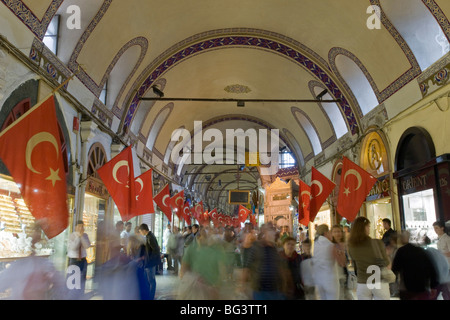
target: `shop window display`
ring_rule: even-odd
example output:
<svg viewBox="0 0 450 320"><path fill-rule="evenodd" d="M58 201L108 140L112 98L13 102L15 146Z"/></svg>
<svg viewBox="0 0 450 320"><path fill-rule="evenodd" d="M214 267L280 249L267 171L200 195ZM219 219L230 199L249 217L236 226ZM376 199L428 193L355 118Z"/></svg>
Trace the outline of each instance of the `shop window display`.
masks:
<svg viewBox="0 0 450 320"><path fill-rule="evenodd" d="M15 183L12 181L0 176L0 259L16 258L28 256L32 252L31 239L32 228L35 223L35 219L30 212L25 204ZM53 250L53 240L40 242L36 245L35 252L39 255L50 255Z"/></svg>
<svg viewBox="0 0 450 320"><path fill-rule="evenodd" d="M381 239L385 231L382 220L386 218L393 220L392 215L392 207L391 203L390 198L386 198L368 202L366 202L366 213L367 217L371 223L370 237L378 239Z"/></svg>
<svg viewBox="0 0 450 320"><path fill-rule="evenodd" d="M418 243L423 243L425 237L429 238L433 241L437 241L437 236L434 231L432 225L436 220L436 213L434 201L434 194L433 189L426 190L402 196L404 212L405 226L411 233L411 242Z"/></svg>
<svg viewBox="0 0 450 320"><path fill-rule="evenodd" d="M325 224L329 226L330 229L332 225L331 222L331 213L330 209L326 209L324 210L320 210L316 216L313 224L314 226L311 230L311 238L314 239L315 237L315 227L320 225Z"/></svg>
<svg viewBox="0 0 450 320"><path fill-rule="evenodd" d="M87 194L86 193L85 199L84 210L82 219L84 223L85 231L89 238L91 243L91 247L87 251L87 260L88 264L95 262L95 246L97 238L97 227L98 221L103 221L105 217L105 213L106 201L103 199Z"/></svg>

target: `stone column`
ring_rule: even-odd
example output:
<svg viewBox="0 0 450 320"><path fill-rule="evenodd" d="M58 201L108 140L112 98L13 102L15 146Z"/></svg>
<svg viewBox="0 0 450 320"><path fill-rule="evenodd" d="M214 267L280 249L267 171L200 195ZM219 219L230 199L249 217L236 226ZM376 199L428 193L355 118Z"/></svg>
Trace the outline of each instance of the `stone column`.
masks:
<svg viewBox="0 0 450 320"><path fill-rule="evenodd" d="M81 153L80 159L81 165L81 178L79 183L76 189L76 203L74 221L82 219L84 209L84 205L85 191L87 182L88 154L88 141L95 136L95 131L98 126L94 121L90 120L85 120L80 122Z"/></svg>

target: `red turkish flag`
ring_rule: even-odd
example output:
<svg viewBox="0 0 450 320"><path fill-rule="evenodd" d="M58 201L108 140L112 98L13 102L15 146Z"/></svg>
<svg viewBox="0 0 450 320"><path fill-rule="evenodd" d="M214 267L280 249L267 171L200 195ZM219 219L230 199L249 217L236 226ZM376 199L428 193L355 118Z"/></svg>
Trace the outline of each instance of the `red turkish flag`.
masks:
<svg viewBox="0 0 450 320"><path fill-rule="evenodd" d="M6 166L15 182L18 186L25 203L49 239L55 237L67 228L69 215L68 210L66 177L64 169L63 155L61 153L61 140L55 108L54 95L38 104L0 133L0 158Z"/></svg>
<svg viewBox="0 0 450 320"><path fill-rule="evenodd" d="M186 202L184 203L183 212L183 217L187 224L187 225L191 225L191 214L189 204L190 203Z"/></svg>
<svg viewBox="0 0 450 320"><path fill-rule="evenodd" d="M225 224L225 215L223 213L219 213L221 214L218 214L218 219L217 217L219 224L219 226L224 226Z"/></svg>
<svg viewBox="0 0 450 320"><path fill-rule="evenodd" d="M251 212L249 209L241 205L239 205L238 221L241 223L245 222L248 216Z"/></svg>
<svg viewBox="0 0 450 320"><path fill-rule="evenodd" d="M170 206L170 196L169 185L167 184L154 198L154 200L163 213L164 213L170 222L172 222L172 210Z"/></svg>
<svg viewBox="0 0 450 320"><path fill-rule="evenodd" d="M204 221L203 220L203 213L204 211L203 206L203 202L201 201L195 205L194 208L194 217L200 222Z"/></svg>
<svg viewBox="0 0 450 320"><path fill-rule="evenodd" d="M173 196L170 200L170 204L172 208L176 213L180 220L181 219L183 218L183 216L184 200L184 189Z"/></svg>
<svg viewBox="0 0 450 320"><path fill-rule="evenodd" d="M231 218L232 224L232 226L236 227L234 228L240 227L240 222L239 217L234 216Z"/></svg>
<svg viewBox="0 0 450 320"><path fill-rule="evenodd" d="M210 217L208 212L207 211L203 213L202 216L202 225L208 225L210 221Z"/></svg>
<svg viewBox="0 0 450 320"><path fill-rule="evenodd" d="M232 226L232 220L231 216L227 215L224 216L224 221L225 225L230 226Z"/></svg>
<svg viewBox="0 0 450 320"><path fill-rule="evenodd" d="M153 171L154 170L150 169L135 179L136 197L137 204L136 205L136 213L131 217L145 214L154 213L153 194Z"/></svg>
<svg viewBox="0 0 450 320"><path fill-rule="evenodd" d="M196 214L195 210L195 206L194 206L190 208L190 212L191 216L192 217L197 220L198 220Z"/></svg>
<svg viewBox="0 0 450 320"><path fill-rule="evenodd" d="M310 221L313 222L315 218L321 207L336 186L334 182L333 182L327 178L321 173L316 169L312 166L312 174L310 188L311 186L311 192L310 215Z"/></svg>
<svg viewBox="0 0 450 320"><path fill-rule="evenodd" d="M364 201L377 180L366 171L347 158L343 156L343 165L339 190L337 212L351 222L354 220Z"/></svg>
<svg viewBox="0 0 450 320"><path fill-rule="evenodd" d="M298 208L298 222L306 227L309 223L310 219L310 215L311 193L311 187L305 183L301 180L300 179L299 189L299 193L298 197L299 201Z"/></svg>
<svg viewBox="0 0 450 320"><path fill-rule="evenodd" d="M220 225L220 223L218 219L218 213L216 208L215 208L209 212L209 216L211 219L213 223L216 227Z"/></svg>
<svg viewBox="0 0 450 320"><path fill-rule="evenodd" d="M137 206L136 198L134 173L132 153L131 146L129 146L108 162L96 171L102 180L115 203L118 209L123 221L127 221L132 217L136 215L136 204Z"/></svg>
<svg viewBox="0 0 450 320"><path fill-rule="evenodd" d="M250 223L254 226L256 226L257 225L256 214L250 214L249 219L250 219Z"/></svg>

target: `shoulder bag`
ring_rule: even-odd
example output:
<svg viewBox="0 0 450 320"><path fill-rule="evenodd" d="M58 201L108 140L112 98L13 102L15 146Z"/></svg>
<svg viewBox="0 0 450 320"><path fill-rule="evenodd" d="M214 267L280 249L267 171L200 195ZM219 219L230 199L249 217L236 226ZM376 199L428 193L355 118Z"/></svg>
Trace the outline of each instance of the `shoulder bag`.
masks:
<svg viewBox="0 0 450 320"><path fill-rule="evenodd" d="M375 243L376 239L372 239L371 242L375 257L376 257L376 265L380 267L381 273L381 282L389 283L393 283L396 281L396 277L395 273L391 270L387 268L384 258L380 250L379 246Z"/></svg>

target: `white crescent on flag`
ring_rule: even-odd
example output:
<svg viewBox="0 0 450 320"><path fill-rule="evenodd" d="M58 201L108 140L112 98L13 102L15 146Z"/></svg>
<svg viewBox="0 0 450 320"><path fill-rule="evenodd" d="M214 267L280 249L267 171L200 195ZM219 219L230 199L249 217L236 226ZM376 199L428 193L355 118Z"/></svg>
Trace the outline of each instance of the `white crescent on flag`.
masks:
<svg viewBox="0 0 450 320"><path fill-rule="evenodd" d="M317 180L313 180L311 183L311 189L314 184L318 186L319 188L319 192L315 195L313 196L318 197L323 191L323 186L321 182Z"/></svg>
<svg viewBox="0 0 450 320"><path fill-rule="evenodd" d="M114 167L112 173L114 179L117 183L122 184L122 182L118 181L117 174L117 172L121 167L126 166L129 173L129 168L128 161L124 160L120 160L122 161L118 161Z"/></svg>
<svg viewBox="0 0 450 320"><path fill-rule="evenodd" d="M175 202L176 206L177 204L180 208L183 204L183 198L180 196L176 198ZM179 201L180 199L180 203L179 205Z"/></svg>
<svg viewBox="0 0 450 320"><path fill-rule="evenodd" d="M143 190L144 186L144 184L141 178L139 178L135 180L140 186L140 190L138 192L136 189L137 196L136 194L136 199L137 201L139 197L139 193Z"/></svg>
<svg viewBox="0 0 450 320"><path fill-rule="evenodd" d="M168 207L167 203L165 202L167 198L171 198L170 197L169 195L165 195L162 199L162 204L167 207Z"/></svg>
<svg viewBox="0 0 450 320"><path fill-rule="evenodd" d="M344 184L346 180L346 179L349 175L353 175L357 178L358 184L355 190L356 192L361 186L362 182L362 178L360 174L354 169L348 169L344 176Z"/></svg>
<svg viewBox="0 0 450 320"><path fill-rule="evenodd" d="M311 192L310 192L306 190L307 191L302 191L301 194L301 196L305 195L305 194L309 196L309 198L313 197L311 196Z"/></svg>

